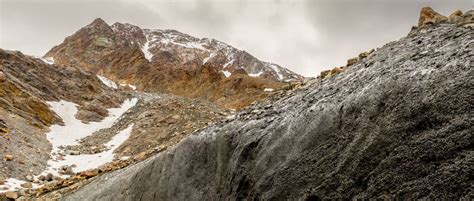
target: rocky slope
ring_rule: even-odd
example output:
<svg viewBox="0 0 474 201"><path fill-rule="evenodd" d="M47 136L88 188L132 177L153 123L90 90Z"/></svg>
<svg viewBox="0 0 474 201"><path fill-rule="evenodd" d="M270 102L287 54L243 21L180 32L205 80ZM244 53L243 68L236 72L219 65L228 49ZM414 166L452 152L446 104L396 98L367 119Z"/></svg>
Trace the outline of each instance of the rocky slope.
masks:
<svg viewBox="0 0 474 201"><path fill-rule="evenodd" d="M104 75L120 83L130 83L137 86L139 90L153 92L162 91L195 98L204 98L218 103L229 108L239 108L246 105L267 94L262 91L266 88L279 88L283 86L283 82L303 81L303 77L287 69L275 64L261 61L246 52L216 40L205 38L201 39L173 30L157 30L145 29L129 24L116 23L110 26L101 19L96 19L90 24L65 39L63 43L51 49L44 57L54 58L56 63L65 66L77 66L95 73Z"/></svg>
<svg viewBox="0 0 474 201"><path fill-rule="evenodd" d="M91 183L65 198L67 200L297 200L390 198L473 199L474 151L472 87L473 89L474 30L465 24L452 24L443 20L425 24L411 31L409 36L387 44L367 57L359 59L343 71L292 92L273 102L259 104L238 113L236 119L209 127L186 138L172 149L161 153L142 163L122 170L101 176ZM473 11L469 11L462 19L472 16Z"/></svg>
<svg viewBox="0 0 474 201"><path fill-rule="evenodd" d="M121 102L126 95L108 90L95 75L88 73L76 68L62 68L46 63L40 59L24 55L19 52L8 51L0 49L0 120L2 128L0 142L1 146L0 155L5 158L11 158L0 161L0 183L3 179L11 177L24 179L26 175L39 173L45 168L46 162L49 158L51 147L44 134L51 124L62 124L62 119L52 111L45 101L69 100L77 103L80 107L76 117L84 122L99 121L108 115L106 108L115 107Z"/></svg>

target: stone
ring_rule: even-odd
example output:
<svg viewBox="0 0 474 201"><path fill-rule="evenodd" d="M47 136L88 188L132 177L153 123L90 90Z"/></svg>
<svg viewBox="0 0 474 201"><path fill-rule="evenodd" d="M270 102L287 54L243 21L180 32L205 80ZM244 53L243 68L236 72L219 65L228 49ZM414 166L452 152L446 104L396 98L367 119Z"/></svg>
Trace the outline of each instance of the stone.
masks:
<svg viewBox="0 0 474 201"><path fill-rule="evenodd" d="M70 155L80 155L80 151L76 150L69 150L68 153Z"/></svg>
<svg viewBox="0 0 474 201"><path fill-rule="evenodd" d="M448 17L448 22L453 23L459 22L462 18L463 12L461 10L457 10L455 11L451 14Z"/></svg>
<svg viewBox="0 0 474 201"><path fill-rule="evenodd" d="M13 155L9 154L7 154L4 156L4 160L7 161L12 161L14 159Z"/></svg>
<svg viewBox="0 0 474 201"><path fill-rule="evenodd" d="M99 171L98 169L93 169L91 170L87 170L80 173L80 175L85 177L88 178L94 177L98 175Z"/></svg>
<svg viewBox="0 0 474 201"><path fill-rule="evenodd" d="M418 27L423 27L429 25L433 25L438 24L444 22L445 22L449 19L447 17L440 14L435 11L430 7L425 7L420 11L420 15L418 23Z"/></svg>
<svg viewBox="0 0 474 201"><path fill-rule="evenodd" d="M324 78L329 75L329 74L331 70L325 70L320 72L320 77L323 78Z"/></svg>
<svg viewBox="0 0 474 201"><path fill-rule="evenodd" d="M344 71L344 69L340 67L336 67L332 69L331 72L331 76L333 76L340 73Z"/></svg>
<svg viewBox="0 0 474 201"><path fill-rule="evenodd" d="M31 182L35 181L34 180L34 177L31 175L27 175L26 177L26 181Z"/></svg>
<svg viewBox="0 0 474 201"><path fill-rule="evenodd" d="M21 187L26 188L32 188L33 186L31 182L27 182L22 184L21 183Z"/></svg>
<svg viewBox="0 0 474 201"><path fill-rule="evenodd" d="M13 199L17 199L18 197L18 193L17 192L9 191L5 193L5 196L8 198Z"/></svg>
<svg viewBox="0 0 474 201"><path fill-rule="evenodd" d="M347 64L346 66L350 66L354 64L358 61L359 61L359 57L356 57L348 59Z"/></svg>
<svg viewBox="0 0 474 201"><path fill-rule="evenodd" d="M51 173L49 173L45 176L44 181L52 181L53 179L53 174Z"/></svg>
<svg viewBox="0 0 474 201"><path fill-rule="evenodd" d="M0 82L2 82L6 81L6 75L2 72L0 72Z"/></svg>

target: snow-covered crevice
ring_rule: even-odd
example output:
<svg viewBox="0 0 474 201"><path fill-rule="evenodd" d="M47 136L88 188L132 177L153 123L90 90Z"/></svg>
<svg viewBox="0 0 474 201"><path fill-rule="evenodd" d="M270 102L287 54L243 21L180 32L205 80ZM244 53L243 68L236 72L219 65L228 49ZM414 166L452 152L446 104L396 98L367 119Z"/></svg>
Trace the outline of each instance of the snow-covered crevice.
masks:
<svg viewBox="0 0 474 201"><path fill-rule="evenodd" d="M98 75L97 76L102 83L107 86L111 88L116 89L118 88L116 83L113 81L105 77Z"/></svg>
<svg viewBox="0 0 474 201"><path fill-rule="evenodd" d="M151 42L147 33L145 33L146 41L142 47L141 49L146 59L150 62L152 61L153 54L150 51L151 46L150 45Z"/></svg>

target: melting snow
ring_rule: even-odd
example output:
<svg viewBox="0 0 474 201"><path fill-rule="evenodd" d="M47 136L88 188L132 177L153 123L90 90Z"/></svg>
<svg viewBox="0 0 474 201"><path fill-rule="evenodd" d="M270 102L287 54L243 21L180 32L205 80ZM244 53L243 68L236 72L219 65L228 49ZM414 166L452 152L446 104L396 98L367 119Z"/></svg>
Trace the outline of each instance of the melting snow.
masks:
<svg viewBox="0 0 474 201"><path fill-rule="evenodd" d="M150 42L149 38L147 34L145 34L147 42L146 40L145 44L144 44L141 49L144 54L145 57L150 63L153 56L153 54L149 51L150 47Z"/></svg>
<svg viewBox="0 0 474 201"><path fill-rule="evenodd" d="M51 173L57 175L58 175L57 170L59 170L62 166L67 165L69 166L73 164L77 165L73 169L74 172L78 172L83 171L90 169L99 167L99 166L113 161L114 157L114 152L122 143L128 139L132 130L133 124L131 124L125 129L121 131L112 138L109 142L104 145L110 150L94 154L70 155L64 156L64 160L56 160L58 161L50 160L48 162L49 167L41 174Z"/></svg>
<svg viewBox="0 0 474 201"><path fill-rule="evenodd" d="M226 71L222 71L226 77L230 77L232 73L228 72L230 71L224 70Z"/></svg>
<svg viewBox="0 0 474 201"><path fill-rule="evenodd" d="M129 84L120 84L121 86L126 87L127 86L133 90L136 90L136 86Z"/></svg>
<svg viewBox="0 0 474 201"><path fill-rule="evenodd" d="M111 88L116 89L118 88L116 83L113 81L105 77L98 75L97 76L103 84Z"/></svg>
<svg viewBox="0 0 474 201"><path fill-rule="evenodd" d="M272 92L275 90L271 88L266 88L265 87L264 92Z"/></svg>
<svg viewBox="0 0 474 201"><path fill-rule="evenodd" d="M209 60L211 58L217 55L217 53L213 52L208 56L208 57L203 60L203 64L207 63Z"/></svg>
<svg viewBox="0 0 474 201"><path fill-rule="evenodd" d="M77 105L71 102L66 101L62 100L59 102L46 102L51 106L52 110L62 118L65 126L57 125L53 125L50 127L50 131L47 135L48 140L52 143L53 147L53 152L57 150L59 146L64 145L78 145L77 140L81 139L101 129L111 127L113 124L120 116L137 103L137 98L125 100L119 108L112 108L108 109L109 115L100 122L89 122L87 125L73 116L77 113Z"/></svg>
<svg viewBox="0 0 474 201"><path fill-rule="evenodd" d="M42 58L44 57L40 58L41 60L48 64L54 64L54 59L55 58L51 57Z"/></svg>
<svg viewBox="0 0 474 201"><path fill-rule="evenodd" d="M260 76L263 72L258 72L260 73L254 73L248 74L249 76L256 77Z"/></svg>
<svg viewBox="0 0 474 201"><path fill-rule="evenodd" d="M270 64L270 66L277 74L279 78L279 80L283 80L283 76L279 68L274 64Z"/></svg>
<svg viewBox="0 0 474 201"><path fill-rule="evenodd" d="M229 61L225 64L224 65L223 67L225 68L231 64L236 60L233 59Z"/></svg>
<svg viewBox="0 0 474 201"><path fill-rule="evenodd" d="M13 178L8 178L7 180L6 178L4 185L0 185L0 188L6 188L6 190L0 190L0 193L4 193L8 191L12 191L16 189L20 189L22 188L21 185L25 183L26 183L26 181L20 180ZM33 188L35 188L39 187L39 185L32 182Z"/></svg>
<svg viewBox="0 0 474 201"><path fill-rule="evenodd" d="M58 102L46 102L51 106L52 110L62 118L65 125L64 126L56 125L51 125L49 134L47 132L47 137L53 146L52 154L59 150L59 146L78 144L77 140L84 138L101 129L111 127L116 120L138 102L136 98L124 101L119 108L114 108L108 109L109 116L100 122L92 122L85 124L78 120L74 116L77 112L77 105L73 103L62 100ZM59 175L57 171L62 166L75 164L76 166L73 171L78 172L97 167L106 163L113 161L114 157L113 153L129 136L132 130L133 123L112 138L109 142L104 145L110 149L107 151L95 154L73 155L68 155L64 156L64 160L50 160L47 162L49 167L41 174L50 173L55 175ZM24 181L12 178L6 180L5 185L0 185L0 189L5 186L6 190L0 190L0 193L21 188L21 184L26 183ZM33 184L33 189L38 187L41 185Z"/></svg>

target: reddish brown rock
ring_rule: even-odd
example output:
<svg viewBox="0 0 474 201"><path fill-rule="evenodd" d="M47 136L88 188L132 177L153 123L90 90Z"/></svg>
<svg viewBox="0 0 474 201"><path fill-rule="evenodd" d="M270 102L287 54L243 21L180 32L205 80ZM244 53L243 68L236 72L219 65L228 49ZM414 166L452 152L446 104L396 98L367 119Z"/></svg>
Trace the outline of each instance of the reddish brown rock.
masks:
<svg viewBox="0 0 474 201"><path fill-rule="evenodd" d="M4 160L7 161L12 161L14 159L13 155L9 154L7 154L4 156Z"/></svg>
<svg viewBox="0 0 474 201"><path fill-rule="evenodd" d="M442 22L446 22L448 19L447 17L440 14L435 11L430 7L424 7L420 12L420 17L418 23L418 27L422 27L424 26L438 24Z"/></svg>
<svg viewBox="0 0 474 201"><path fill-rule="evenodd" d="M359 61L359 57L356 57L348 59L347 64L346 66L350 66L354 64L358 61Z"/></svg>
<svg viewBox="0 0 474 201"><path fill-rule="evenodd" d="M462 19L463 13L461 10L458 10L454 11L450 16L449 14L448 21L448 22L453 23L459 22Z"/></svg>

